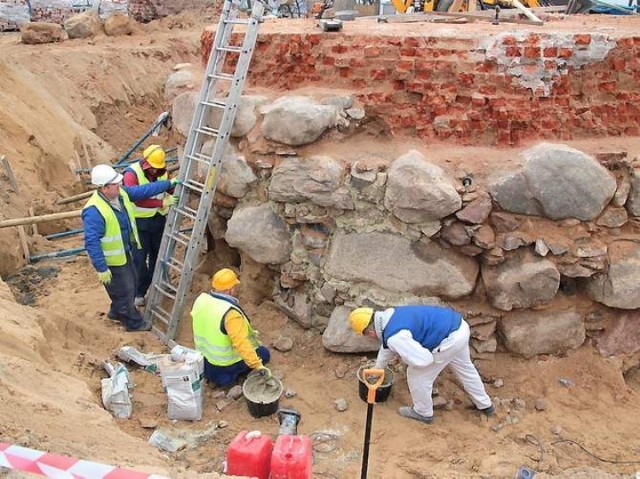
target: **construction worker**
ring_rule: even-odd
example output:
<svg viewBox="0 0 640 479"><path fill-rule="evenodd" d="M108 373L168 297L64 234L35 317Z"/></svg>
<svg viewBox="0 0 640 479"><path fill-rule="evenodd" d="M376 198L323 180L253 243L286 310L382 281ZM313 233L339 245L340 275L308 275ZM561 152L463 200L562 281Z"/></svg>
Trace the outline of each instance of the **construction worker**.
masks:
<svg viewBox="0 0 640 479"><path fill-rule="evenodd" d="M168 194L162 192L149 198L141 199L134 201L134 215L136 220L141 249L134 249L134 260L137 276L135 306L143 306L145 302L145 296L151 283L166 221L167 209L176 203L176 199L169 190ZM168 178L165 159L166 153L160 145L151 145L144 150L142 159L125 170L123 182L125 186L129 187L157 182Z"/></svg>
<svg viewBox="0 0 640 479"><path fill-rule="evenodd" d="M270 351L259 343L256 332L251 325L248 316L241 308L235 296L236 287L240 282L235 272L227 267L216 272L212 278L213 291L200 294L194 303L191 313L195 348L205 357L205 375L208 380L221 387L229 386L241 375L252 370L267 380L271 378L271 371L263 365L270 360Z"/></svg>
<svg viewBox="0 0 640 479"><path fill-rule="evenodd" d="M84 226L85 246L92 263L111 300L111 306L108 314L108 318L122 321L128 331L137 331L148 330L150 325L146 325L134 304L136 276L132 258L133 251L140 247L132 201L150 197L165 192L176 184L177 180L155 182L151 184L135 187L121 187L123 176L115 171L110 165L102 164L94 167L91 172L91 182L98 187L83 208L82 217Z"/></svg>
<svg viewBox="0 0 640 479"><path fill-rule="evenodd" d="M432 387L435 379L444 368L449 365L471 399L476 408L488 416L492 416L495 412L490 398L487 394L478 372L471 361L469 348L470 328L459 313L449 308L432 306L415 305L417 306L399 306L380 311L365 307L353 310L349 316L351 326L355 333L382 340L382 344L377 357L375 368L384 369L395 353L407 364L407 379L414 407L400 407L398 413L402 416L429 424L433 421Z"/></svg>

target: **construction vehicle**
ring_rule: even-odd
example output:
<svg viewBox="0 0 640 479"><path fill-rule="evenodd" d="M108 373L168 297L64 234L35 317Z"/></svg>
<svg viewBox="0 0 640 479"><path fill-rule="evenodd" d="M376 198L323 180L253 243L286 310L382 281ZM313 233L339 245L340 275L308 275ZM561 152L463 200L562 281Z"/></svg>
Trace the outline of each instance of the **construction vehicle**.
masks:
<svg viewBox="0 0 640 479"><path fill-rule="evenodd" d="M399 13L438 12L447 12L451 13L466 12L471 12L476 10L478 5L481 10L492 9L496 6L503 8L514 8L512 0L392 0L393 5ZM522 0L522 4L527 7L532 8L549 5L548 0Z"/></svg>

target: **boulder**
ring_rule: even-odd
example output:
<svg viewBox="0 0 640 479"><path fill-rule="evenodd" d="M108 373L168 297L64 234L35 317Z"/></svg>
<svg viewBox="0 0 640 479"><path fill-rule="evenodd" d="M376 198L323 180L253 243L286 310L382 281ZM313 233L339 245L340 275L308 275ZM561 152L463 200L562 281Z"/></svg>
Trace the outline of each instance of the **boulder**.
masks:
<svg viewBox="0 0 640 479"><path fill-rule="evenodd" d="M172 106L172 119L173 127L177 132L186 137L188 136L195 109L198 102L198 92L187 91L186 92L179 94L173 99Z"/></svg>
<svg viewBox="0 0 640 479"><path fill-rule="evenodd" d="M384 205L394 216L407 223L417 223L438 220L455 212L461 207L462 201L454 186L452 180L446 177L444 171L439 167L428 162L422 154L414 149L394 160L389 169Z"/></svg>
<svg viewBox="0 0 640 479"><path fill-rule="evenodd" d="M26 44L37 44L52 43L62 41L66 39L66 34L61 25L56 23L36 22L29 22L22 25L20 29L22 42Z"/></svg>
<svg viewBox="0 0 640 479"><path fill-rule="evenodd" d="M133 28L134 20L128 16L121 12L115 12L105 20L104 27L106 35L111 36L116 36L131 35L133 32Z"/></svg>
<svg viewBox="0 0 640 479"><path fill-rule="evenodd" d="M82 38L91 38L101 32L102 28L102 23L96 10L88 10L84 12L69 18L64 22L64 28L69 38L69 39Z"/></svg>
<svg viewBox="0 0 640 479"><path fill-rule="evenodd" d="M232 247L237 248L257 262L263 264L280 264L287 261L292 248L291 239L288 227L284 220L274 212L270 204L266 203L262 205L235 209L227 224L226 241Z"/></svg>
<svg viewBox="0 0 640 479"><path fill-rule="evenodd" d="M257 178L250 166L246 162L245 157L237 153L232 147L228 147L222 160L220 178L217 186L218 190L227 195L236 198L242 198L247 194L251 187L257 180Z"/></svg>
<svg viewBox="0 0 640 479"><path fill-rule="evenodd" d="M640 169L635 169L631 172L630 179L630 190L628 198L627 197L626 207L630 215L635 217L640 216Z"/></svg>
<svg viewBox="0 0 640 479"><path fill-rule="evenodd" d="M328 105L322 105L317 103L310 98L298 96L286 96L278 99L262 110L265 116L262 126L262 131L265 138L280 143L293 146L299 146L314 142L329 128L336 123L336 112L335 107Z"/></svg>
<svg viewBox="0 0 640 479"><path fill-rule="evenodd" d="M637 353L640 349L640 312L636 311L631 311L620 315L615 315L612 323L598 339L597 346L601 354L606 357L621 354L629 355Z"/></svg>
<svg viewBox="0 0 640 479"><path fill-rule="evenodd" d="M175 71L170 74L165 83L165 98L170 101L172 101L179 95L187 91L193 91L197 87L199 82L194 72L192 67L185 67Z"/></svg>
<svg viewBox="0 0 640 479"><path fill-rule="evenodd" d="M540 354L560 354L572 349L578 348L585 340L585 328L582 316L574 311L559 312L555 311L541 311L537 312L524 312L514 316L502 319L499 324L499 331L506 348L510 351L527 357L531 357Z"/></svg>
<svg viewBox="0 0 640 479"><path fill-rule="evenodd" d="M334 310L330 317L329 322L322 336L322 342L324 347L330 351L342 353L360 353L377 351L381 344L379 340L373 339L366 336L356 335L351 328L348 319L351 309L343 306L338 306Z"/></svg>

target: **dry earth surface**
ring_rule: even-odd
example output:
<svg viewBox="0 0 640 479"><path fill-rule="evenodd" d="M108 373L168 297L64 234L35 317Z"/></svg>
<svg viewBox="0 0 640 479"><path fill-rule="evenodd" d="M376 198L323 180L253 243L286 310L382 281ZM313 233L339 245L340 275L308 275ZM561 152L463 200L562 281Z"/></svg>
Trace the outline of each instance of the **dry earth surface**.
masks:
<svg viewBox="0 0 640 479"><path fill-rule="evenodd" d="M133 418L118 421L102 408L100 397L101 362L126 344L145 352L165 352L152 333L127 333L104 316L109 302L87 258L42 262L19 272L20 249L15 228L0 230L0 273L11 289L0 283L0 441L179 477L220 471L226 446L239 431L257 429L275 436L279 427L275 418L252 419L242 398L218 412L216 389L207 386L203 421L192 423L170 421L166 415L166 400L158 376L131 368L135 384ZM401 419L395 410L410 401L404 374L399 374L390 400L375 407L369 473L371 478L512 477L521 464L540 471L539 476L608 477L606 473L633 476L640 468L640 373L632 369L624 378L622 358L602 358L589 343L564 357L541 357L528 361L502 352L476 362L491 396L527 402L516 423L506 424L507 406L499 407L497 417L488 420L467 409L469 401L449 373L441 376L436 384L442 396L454 400L453 410L438 411L434 425L428 426ZM198 63L198 39L208 15L191 13L142 26L130 37L80 40L36 47L19 44L17 34L0 35L0 153L9 157L21 191L17 194L0 175L3 218L25 216L30 205L39 213L72 209L54 206L55 199L85 190L68 166L77 150L85 163L84 148L93 163L111 160L123 152L166 106L161 89L174 64L187 61ZM294 348L288 353L273 352L272 368L283 373L285 388L297 391L296 396L280 403L303 413L299 431L315 438L315 477L349 478L359 476L366 408L358 396L355 373L364 358L325 352L319 331L305 331L287 319L271 302L269 271L246 261L242 266L241 297L268 346L283 334L294 338ZM330 137L301 152L321 152L350 160L387 161L411 146L425 149L425 145L408 138L389 138L384 132L370 130L341 143ZM473 172L478 182L517 161L517 151L429 144L429 157L453 172ZM640 151L639 138L610 138L573 141L570 145L591 152L625 148L631 155ZM190 445L172 456L160 452L146 442L155 427L188 440ZM229 261L230 255L209 256L194 280L191 298L207 286L209 274ZM30 242L32 254L80 244L79 237L53 243L35 235ZM39 226L40 234L79 226L77 219ZM192 345L190 324L182 321L177 340L188 347ZM341 397L348 401L348 410L338 413L333 402ZM295 29L315 29L313 22L294 21ZM457 304L463 310L483 308L483 304ZM169 132L160 139L167 144L178 141ZM503 387L493 387L495 379L503 379ZM229 424L223 428L215 428L221 419ZM569 388L560 383L559 378L569 379ZM469 25L475 33L481 26Z"/></svg>

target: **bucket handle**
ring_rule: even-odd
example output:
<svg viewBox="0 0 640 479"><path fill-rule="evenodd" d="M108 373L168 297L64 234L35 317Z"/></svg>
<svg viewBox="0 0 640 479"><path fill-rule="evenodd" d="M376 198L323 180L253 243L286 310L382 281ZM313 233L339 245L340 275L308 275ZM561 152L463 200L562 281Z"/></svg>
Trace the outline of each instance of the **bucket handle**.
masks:
<svg viewBox="0 0 640 479"><path fill-rule="evenodd" d="M367 388L368 388L367 401L370 404L374 404L375 400L376 390L381 386L384 381L385 377L385 369L365 369L362 373L363 381ZM378 377L372 384L369 380L375 378L373 377Z"/></svg>

